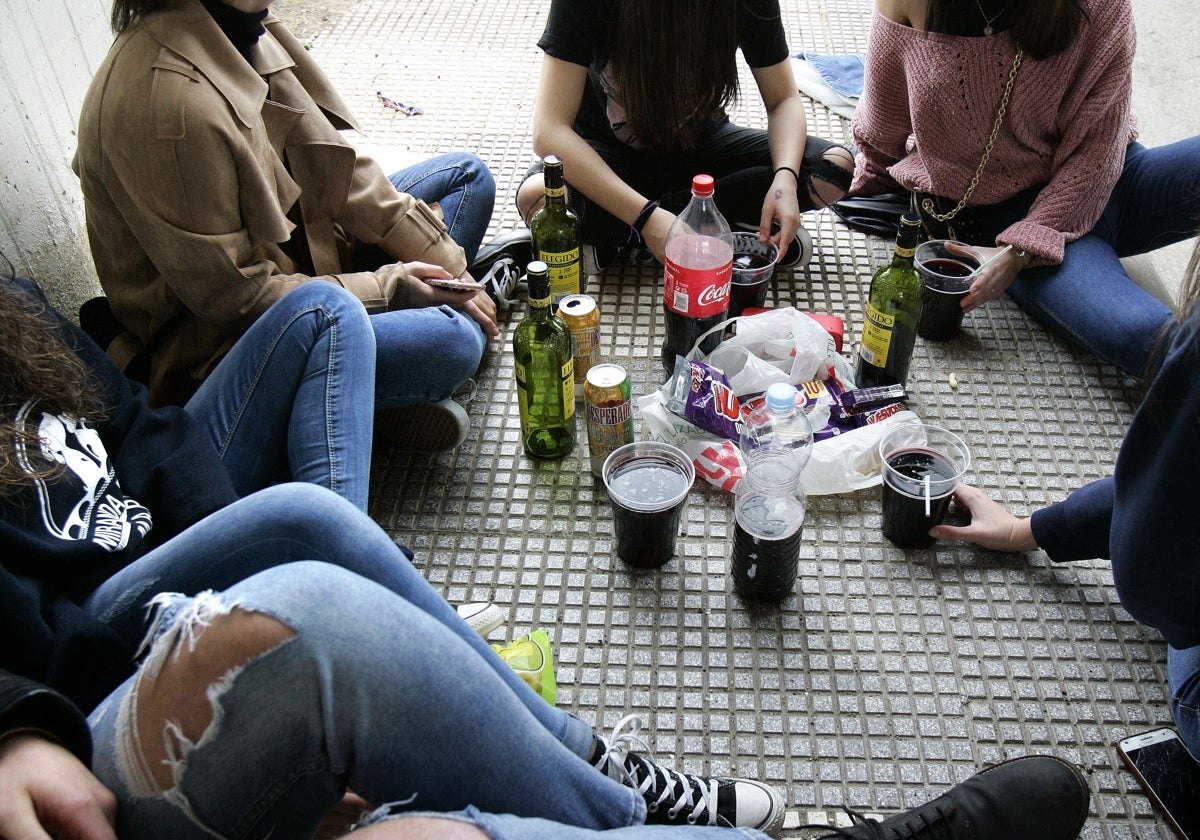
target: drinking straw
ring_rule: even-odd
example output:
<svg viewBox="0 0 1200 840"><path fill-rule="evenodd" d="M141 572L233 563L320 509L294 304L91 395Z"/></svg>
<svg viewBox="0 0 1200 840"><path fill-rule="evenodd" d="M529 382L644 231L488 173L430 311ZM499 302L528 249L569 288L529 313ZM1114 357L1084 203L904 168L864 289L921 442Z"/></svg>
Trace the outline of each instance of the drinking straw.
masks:
<svg viewBox="0 0 1200 840"><path fill-rule="evenodd" d="M1004 245L1004 247L978 266L965 280L972 280L980 274L984 269L1013 248L1011 244Z"/></svg>
<svg viewBox="0 0 1200 840"><path fill-rule="evenodd" d="M924 476L925 504L925 517L929 518L931 514L930 485L930 478L928 474Z"/></svg>

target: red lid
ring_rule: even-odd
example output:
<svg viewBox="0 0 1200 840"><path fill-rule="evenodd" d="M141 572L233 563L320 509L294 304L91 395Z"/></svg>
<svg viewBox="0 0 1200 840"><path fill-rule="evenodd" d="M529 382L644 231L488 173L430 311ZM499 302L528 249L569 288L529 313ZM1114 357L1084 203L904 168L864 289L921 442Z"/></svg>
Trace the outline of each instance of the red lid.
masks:
<svg viewBox="0 0 1200 840"><path fill-rule="evenodd" d="M703 174L698 174L693 177L692 186L692 192L696 195L705 197L713 195L714 191L714 180L711 175Z"/></svg>

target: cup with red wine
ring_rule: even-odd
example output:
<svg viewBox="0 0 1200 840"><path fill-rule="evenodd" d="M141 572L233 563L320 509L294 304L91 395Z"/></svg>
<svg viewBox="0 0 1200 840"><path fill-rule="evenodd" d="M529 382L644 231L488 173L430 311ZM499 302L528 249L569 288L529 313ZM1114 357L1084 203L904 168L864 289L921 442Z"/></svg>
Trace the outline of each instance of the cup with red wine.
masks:
<svg viewBox="0 0 1200 840"><path fill-rule="evenodd" d="M779 254L779 247L769 241L765 243L759 241L757 233L737 231L734 235L734 257L730 289L729 318L738 317L747 309L764 307L767 292Z"/></svg>
<svg viewBox="0 0 1200 840"><path fill-rule="evenodd" d="M613 506L613 521L617 555L629 566L648 569L661 567L673 557L683 510L695 476L693 461L685 452L670 444L654 441L640 441L620 446L605 459L602 476Z"/></svg>
<svg viewBox="0 0 1200 840"><path fill-rule="evenodd" d="M970 252L970 246L953 240L929 240L917 246L914 259L915 265L924 283L921 313L918 321L917 334L927 341L947 341L959 335L963 319L962 301L968 292L980 263Z"/></svg>
<svg viewBox="0 0 1200 840"><path fill-rule="evenodd" d="M882 513L882 533L895 546L907 549L929 548L934 542L928 531L943 522L952 498L952 491L970 465L970 450L960 437L944 429L917 422L900 424L889 430L880 440L879 450L883 466Z"/></svg>

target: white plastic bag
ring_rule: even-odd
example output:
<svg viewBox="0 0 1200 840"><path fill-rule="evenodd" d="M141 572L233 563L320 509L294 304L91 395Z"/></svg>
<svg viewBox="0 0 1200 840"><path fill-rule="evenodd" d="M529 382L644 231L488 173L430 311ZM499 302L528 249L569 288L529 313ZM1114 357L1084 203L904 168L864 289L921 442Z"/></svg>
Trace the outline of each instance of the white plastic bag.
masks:
<svg viewBox="0 0 1200 840"><path fill-rule="evenodd" d="M878 452L878 444L884 433L896 424L919 422L917 414L907 410L898 412L877 423L866 426L814 443L810 460L800 476L802 485L809 496L846 493L878 485L882 480L882 466ZM650 439L670 443L683 449L693 461L697 475L722 490L732 492L745 473L745 463L737 443L705 431L667 410L660 391L656 390L636 399Z"/></svg>
<svg viewBox="0 0 1200 840"><path fill-rule="evenodd" d="M845 358L838 353L833 338L813 319L793 307L785 307L753 315L729 319L713 327L699 338L689 354L688 359L702 360L724 372L734 391L739 397L762 392L773 382L784 381L794 385L828 377L831 368L846 382L853 381L853 372ZM736 324L736 335L726 339L706 357L698 347L710 335L724 330L731 324Z"/></svg>

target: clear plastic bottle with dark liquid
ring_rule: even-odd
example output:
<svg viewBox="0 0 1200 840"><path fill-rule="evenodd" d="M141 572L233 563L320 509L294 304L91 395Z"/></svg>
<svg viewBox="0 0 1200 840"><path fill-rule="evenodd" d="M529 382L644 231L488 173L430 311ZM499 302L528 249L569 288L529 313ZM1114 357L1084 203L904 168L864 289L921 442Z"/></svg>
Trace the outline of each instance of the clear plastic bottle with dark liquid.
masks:
<svg viewBox="0 0 1200 840"><path fill-rule="evenodd" d="M724 320L728 313L733 259L733 235L727 222L716 206L714 199L714 179L701 173L692 179L692 198L669 230L665 248L664 287L663 308L666 332L662 350L664 379L673 373L677 356L686 356L701 335ZM711 352L721 340L719 332L706 339L702 351Z"/></svg>
<svg viewBox="0 0 1200 840"><path fill-rule="evenodd" d="M731 558L731 574L735 591L744 598L768 601L781 601L792 593L797 575L802 529L808 500L800 484L800 475L811 454L813 431L795 387L787 383L774 383L767 389L765 402L745 418L741 447L747 471L735 490L734 513L735 525Z"/></svg>

